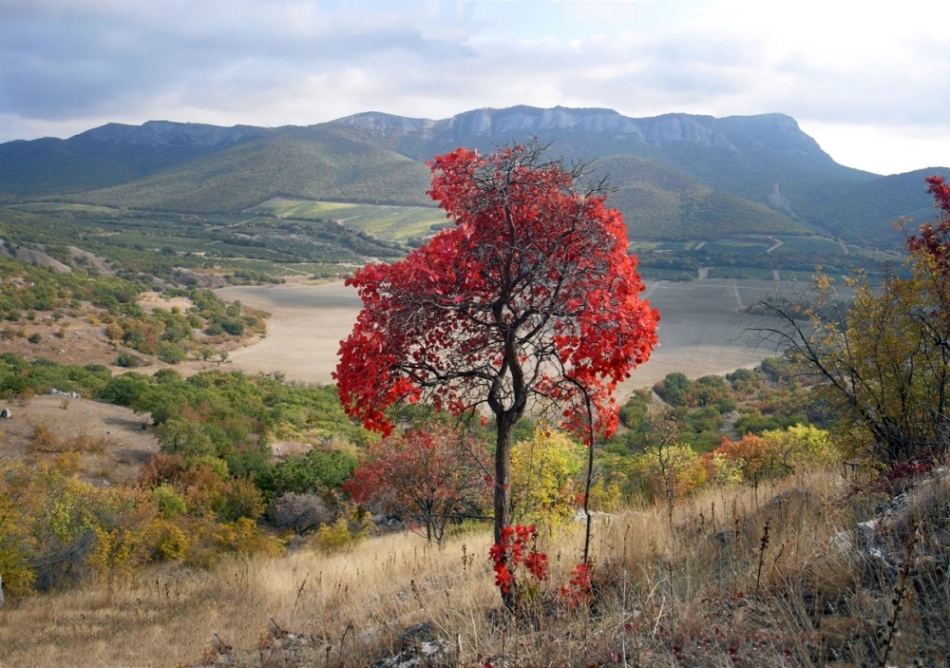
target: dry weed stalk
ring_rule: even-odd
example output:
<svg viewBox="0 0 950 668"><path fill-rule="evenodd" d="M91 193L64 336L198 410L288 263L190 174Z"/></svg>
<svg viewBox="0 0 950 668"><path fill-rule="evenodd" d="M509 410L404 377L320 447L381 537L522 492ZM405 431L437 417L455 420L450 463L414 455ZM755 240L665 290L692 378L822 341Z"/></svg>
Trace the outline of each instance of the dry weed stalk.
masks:
<svg viewBox="0 0 950 668"><path fill-rule="evenodd" d="M920 526L919 521L915 520L907 541L905 554L898 572L898 576L891 602L893 609L886 626L886 635L881 657L880 667L885 668L895 640L899 616L908 591L908 582L913 566L913 558L916 546L920 539Z"/></svg>
<svg viewBox="0 0 950 668"><path fill-rule="evenodd" d="M758 553L758 562L755 585L755 595L758 596L765 551L769 544L769 538L770 520L766 520L760 542Z"/></svg>

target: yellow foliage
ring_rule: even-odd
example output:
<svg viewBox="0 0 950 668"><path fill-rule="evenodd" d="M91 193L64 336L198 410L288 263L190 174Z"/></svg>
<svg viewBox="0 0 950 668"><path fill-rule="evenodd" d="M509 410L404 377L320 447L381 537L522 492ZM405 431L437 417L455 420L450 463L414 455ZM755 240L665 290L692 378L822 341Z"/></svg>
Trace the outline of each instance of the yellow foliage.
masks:
<svg viewBox="0 0 950 668"><path fill-rule="evenodd" d="M791 471L798 471L805 467L821 467L833 465L841 459L842 454L838 447L832 441L827 431L808 425L794 425L784 430L765 431L762 435L762 439L771 445L777 452L783 464Z"/></svg>
<svg viewBox="0 0 950 668"><path fill-rule="evenodd" d="M659 446L655 445L648 446L643 452L635 456L635 468L648 480L652 494L670 499L685 496L704 484L708 477L707 470L702 459L687 445L673 443Z"/></svg>
<svg viewBox="0 0 950 668"><path fill-rule="evenodd" d="M157 519L152 525L149 532L150 548L154 558L164 561L170 561L184 558L189 548L188 538L179 526L165 519Z"/></svg>
<svg viewBox="0 0 950 668"><path fill-rule="evenodd" d="M571 521L575 515L574 488L575 478L583 468L586 450L564 433L539 424L530 440L518 442L512 447L511 468L513 517L516 523L533 523L550 529Z"/></svg>
<svg viewBox="0 0 950 668"><path fill-rule="evenodd" d="M22 475L22 468L0 458L0 576L5 591L12 596L22 596L31 592L36 575L29 561L33 551L33 543L26 529L29 522L29 508L22 495L27 492L27 482Z"/></svg>
<svg viewBox="0 0 950 668"><path fill-rule="evenodd" d="M591 486L589 504L590 509L599 512L613 513L621 509L623 505L623 494L617 476L610 480L603 478L597 479Z"/></svg>
<svg viewBox="0 0 950 668"><path fill-rule="evenodd" d="M107 577L110 582L115 579L129 582L136 568L144 564L148 556L145 531L123 526L107 529L98 526L93 529L97 539L93 551L87 558L86 563L101 575Z"/></svg>
<svg viewBox="0 0 950 668"><path fill-rule="evenodd" d="M344 517L340 517L334 524L321 526L316 535L315 540L317 547L321 550L328 553L337 552L351 549L367 538L369 531L369 523L360 521L351 523Z"/></svg>
<svg viewBox="0 0 950 668"><path fill-rule="evenodd" d="M224 523L218 526L215 532L215 541L219 550L244 555L259 554L276 555L282 552L284 545L282 540L268 534L257 525L255 521L243 516L235 522Z"/></svg>

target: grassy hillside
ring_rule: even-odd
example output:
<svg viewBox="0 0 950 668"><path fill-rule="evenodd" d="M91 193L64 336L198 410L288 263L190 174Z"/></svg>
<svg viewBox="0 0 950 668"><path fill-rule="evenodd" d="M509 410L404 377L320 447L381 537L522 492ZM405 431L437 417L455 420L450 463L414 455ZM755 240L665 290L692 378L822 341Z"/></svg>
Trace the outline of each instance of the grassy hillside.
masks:
<svg viewBox="0 0 950 668"><path fill-rule="evenodd" d="M836 198L827 200L814 212L814 219L822 221L825 229L851 242L882 247L893 247L901 244L904 238L902 233L894 229L892 224L902 217L906 217L911 228L934 219L933 200L927 193L926 177L936 175L950 176L948 168L928 168L902 174L880 177L844 190Z"/></svg>
<svg viewBox="0 0 950 668"><path fill-rule="evenodd" d="M598 174L609 174L611 186L618 188L610 195L609 203L623 212L630 239L655 239L674 240L722 238L736 233L807 234L810 228L757 203L724 193L712 190L684 172L653 161L626 155L616 155L593 162L591 167Z"/></svg>
<svg viewBox="0 0 950 668"><path fill-rule="evenodd" d="M279 195L313 199L410 205L427 205L429 201L425 193L429 183L429 171L424 165L364 142L355 141L328 130L314 129L292 129L275 137L258 139L129 184L90 192L70 198L82 202L132 208L203 213L240 211Z"/></svg>
<svg viewBox="0 0 950 668"><path fill-rule="evenodd" d="M251 209L247 213L257 213L298 220L332 220L353 229L370 234L377 238L392 241L405 241L423 239L448 223L443 210L430 207L415 207L388 205L377 205L316 201L277 197Z"/></svg>

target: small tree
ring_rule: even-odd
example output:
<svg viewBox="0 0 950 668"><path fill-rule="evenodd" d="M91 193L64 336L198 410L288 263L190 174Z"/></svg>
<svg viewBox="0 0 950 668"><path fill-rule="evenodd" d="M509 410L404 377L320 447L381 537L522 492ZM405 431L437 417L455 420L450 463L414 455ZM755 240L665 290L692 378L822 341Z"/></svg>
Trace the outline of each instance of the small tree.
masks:
<svg viewBox="0 0 950 668"><path fill-rule="evenodd" d="M512 498L514 519L520 524L532 522L549 531L560 525L573 520L575 515L574 494L574 480L581 470L585 459L582 447L563 432L552 430L543 425L537 426L531 439L517 442L512 451Z"/></svg>
<svg viewBox="0 0 950 668"><path fill-rule="evenodd" d="M441 543L449 522L480 513L488 496L489 487L485 481L488 468L488 454L482 443L470 436L463 436L444 426L434 426L427 430L415 429L402 434L393 434L366 448L361 462L344 488L357 503L376 502L387 512L415 518L424 526L427 540Z"/></svg>
<svg viewBox="0 0 950 668"><path fill-rule="evenodd" d="M806 371L817 377L819 389L835 408L855 450L869 454L876 463L887 466L908 461L946 446L950 414L950 246L950 193L940 177L928 179L940 211L938 224L922 226L921 236L908 238L908 274L887 273L881 286L875 289L863 276L845 282L855 295L849 303L841 297L827 276L817 276L815 306L804 311L791 302L776 300L762 304L783 322L780 326L758 328L761 338L790 349Z"/></svg>
<svg viewBox="0 0 950 668"><path fill-rule="evenodd" d="M399 263L366 266L347 282L358 289L364 305L351 335L343 342L335 375L344 409L368 428L389 434L393 426L386 410L395 403L423 401L451 413L475 415L484 408L494 417L496 435L494 489L495 544L500 544L511 517L511 451L513 427L531 407L557 405L563 408L564 425L592 438L595 429L611 434L618 421L612 392L637 364L647 360L655 342L658 314L639 298L643 289L633 256L628 255L626 230L619 212L605 208L602 188L579 192L576 185L583 172L543 159L543 151L535 144L502 149L486 158L469 149L457 149L432 161L433 183L430 193L454 223ZM517 595L509 590L504 597L510 605Z"/></svg>

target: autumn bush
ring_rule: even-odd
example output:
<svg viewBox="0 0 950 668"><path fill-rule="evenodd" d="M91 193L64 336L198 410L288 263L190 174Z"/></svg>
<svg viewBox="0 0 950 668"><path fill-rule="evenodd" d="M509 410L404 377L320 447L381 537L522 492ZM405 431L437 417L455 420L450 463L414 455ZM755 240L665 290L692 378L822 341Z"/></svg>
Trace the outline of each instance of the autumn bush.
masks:
<svg viewBox="0 0 950 668"><path fill-rule="evenodd" d="M490 489L490 470L487 448L480 438L440 422L431 422L403 433L393 434L365 447L359 464L343 488L354 500L380 512L395 515L420 526L428 540L439 542L445 537L447 527L468 517L484 516Z"/></svg>
<svg viewBox="0 0 950 668"><path fill-rule="evenodd" d="M322 498L314 494L299 494L292 492L287 492L274 500L268 514L270 522L275 528L285 530L289 529L298 534L308 533L334 521L335 515L328 507Z"/></svg>
<svg viewBox="0 0 950 668"><path fill-rule="evenodd" d="M578 477L585 463L586 448L579 444L566 433L542 423L538 423L530 440L516 442L512 450L512 517L518 525L535 525L547 532L574 520L577 499L583 488Z"/></svg>

